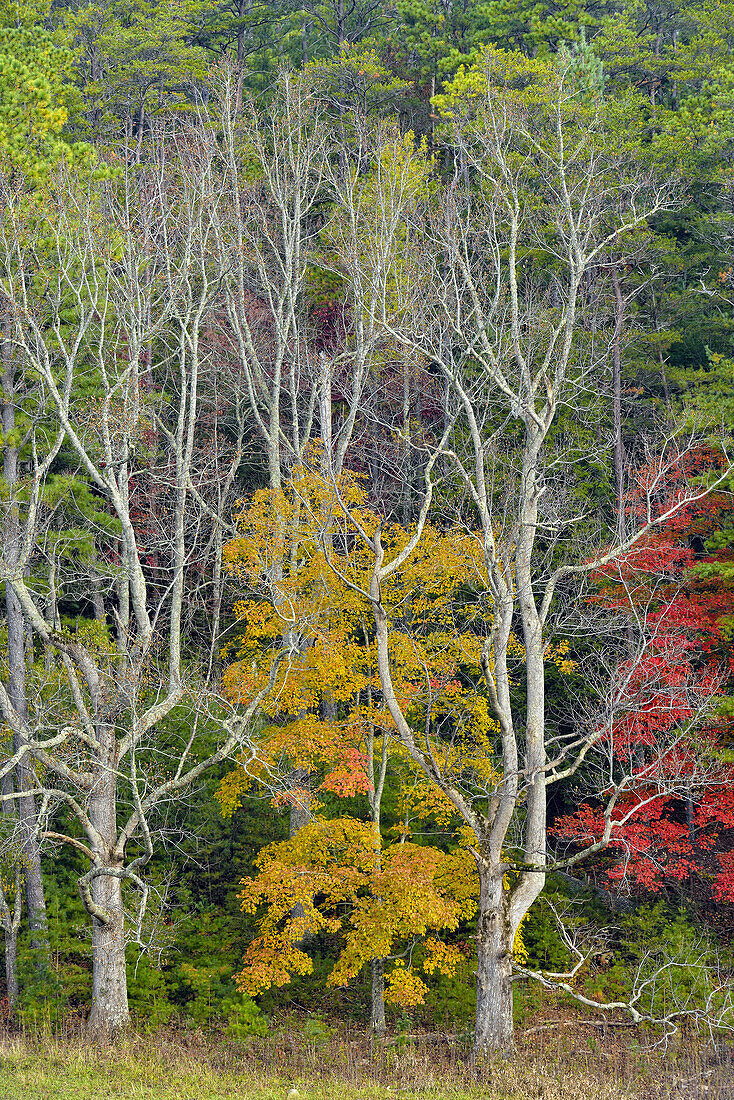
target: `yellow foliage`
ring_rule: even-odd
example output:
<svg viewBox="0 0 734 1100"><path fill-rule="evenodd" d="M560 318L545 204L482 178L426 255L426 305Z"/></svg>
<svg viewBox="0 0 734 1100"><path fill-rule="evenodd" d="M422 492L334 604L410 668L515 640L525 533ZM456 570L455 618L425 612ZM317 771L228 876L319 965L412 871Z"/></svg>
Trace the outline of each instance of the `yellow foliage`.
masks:
<svg viewBox="0 0 734 1100"><path fill-rule="evenodd" d="M507 51L492 45L483 45L474 64L468 67L461 65L454 78L447 86L444 93L433 97L432 103L440 115L448 118L465 116L471 109L478 110L488 101L500 97L509 104L527 109L546 106L548 101L552 102L558 87L559 70L551 61L538 58L530 58L518 51Z"/></svg>
<svg viewBox="0 0 734 1100"><path fill-rule="evenodd" d="M527 964L528 958L528 952L523 939L522 931L522 927L529 915L529 911L521 920L515 935L513 943L513 957L515 961L521 965Z"/></svg>
<svg viewBox="0 0 734 1100"><path fill-rule="evenodd" d="M368 589L373 562L371 551L353 533L342 512L345 507L370 535L381 520L370 510L360 477L346 473L337 488L319 473L323 447L317 442L282 491L260 490L242 507L236 519L238 534L224 549L224 566L244 591L234 610L242 629L224 651L230 662L223 676L223 691L235 703L245 702L267 683L275 654L288 637L294 649L280 667L263 711L273 720L262 732L263 766L284 762L330 769L329 758L340 773L331 790L364 790L356 754L375 729L390 732L393 723L382 707L374 704L380 693L374 650L371 607L362 592ZM430 711L434 750L443 760L446 773L474 774L477 783L490 788L500 779L492 749L498 731L482 686L481 653L490 607L487 603L489 586L480 538L464 529L437 530L428 525L414 554L383 583L382 597L391 619L391 660L396 696L417 728L423 728ZM251 780L243 775L224 782L219 795L222 808L230 813ZM412 532L395 524L383 528L382 540L389 558L403 549ZM545 655L565 674L574 670L566 642L549 645ZM345 717L338 723L317 718L324 697ZM520 641L511 635L508 656L521 663L525 652Z"/></svg>
<svg viewBox="0 0 734 1100"><path fill-rule="evenodd" d="M455 821L457 812L447 795L422 775L415 774L411 785L403 784L398 804L398 810L402 819L406 820L406 826L401 831L410 831L408 822L415 820L423 822L432 818L439 828L445 828Z"/></svg>
<svg viewBox="0 0 734 1100"><path fill-rule="evenodd" d="M402 960L397 960L392 970L386 975L385 990L385 1000L406 1007L414 1007L423 1003L427 989L426 985L415 973L412 969L406 969Z"/></svg>
<svg viewBox="0 0 734 1100"><path fill-rule="evenodd" d="M230 819L241 803L242 798L252 784L252 778L246 770L241 767L226 774L222 779L215 794L222 816L226 819Z"/></svg>
<svg viewBox="0 0 734 1100"><path fill-rule="evenodd" d="M376 732L390 732L393 722L383 707L373 702L380 696L370 602L355 588L367 590L373 561L367 547L344 534L342 508L333 486L308 464L295 470L284 491L261 490L237 515L238 536L224 548L225 567L247 593L234 608L242 629L224 653L231 659L223 677L223 691L234 702L245 702L268 681L275 653L285 637L298 634L291 654L278 670L274 689L262 708L272 721L261 730L262 768L283 764L324 771L326 788L345 795L367 790L367 758L360 754ZM473 685L481 679L480 661L482 638L472 627L473 620L485 621L487 609L478 595L487 589L481 542L464 530L439 531L428 526L414 555L383 585L383 598L394 621L391 650L395 691L412 719L422 726L430 709L437 751L445 757L447 771L472 769L481 783L493 780L492 744L497 728L484 694ZM380 521L370 510L359 477L347 475L339 485L340 499L370 534ZM256 775L241 772L222 781L218 796L223 812L230 815ZM403 548L411 532L392 524L381 535L389 555ZM347 717L339 720L317 718L324 697ZM318 464L322 453L315 443L309 460ZM466 592L458 606L456 594L463 585ZM449 726L452 738L442 737Z"/></svg>
<svg viewBox="0 0 734 1100"><path fill-rule="evenodd" d="M453 975L465 956L457 947L435 939L428 939L425 945L425 957L422 968L428 973L438 972L446 976Z"/></svg>
<svg viewBox="0 0 734 1100"><path fill-rule="evenodd" d="M319 474L320 449L318 444L281 492L262 490L243 505L236 519L238 534L225 548L225 567L243 591L235 610L241 630L223 652L230 662L223 677L224 693L234 702L244 702L267 683L276 652L289 640L291 650L275 675L275 687L265 704L258 766L237 769L223 778L217 795L223 814L230 816L259 773L299 767L320 778L315 787L345 795L368 792L372 752L388 751L400 782L399 810L403 819L400 841L384 848L374 825L347 818L315 818L288 841L268 846L257 856L257 875L242 882L240 900L244 911L260 914L258 935L247 950L237 984L251 995L311 970L310 958L299 946L307 935L326 931L341 936L341 952L328 979L331 985L346 985L371 959L389 957L400 943L426 936L424 973L451 974L463 955L434 934L453 930L476 911L477 874L470 848L477 841L470 828L459 824L452 802L417 770L405 748L390 736L394 725L381 700L369 590L373 556L343 514L344 507L370 536L381 520L371 511L359 477L345 474L337 489ZM481 657L491 605L481 540L463 529L443 531L428 526L415 553L383 583L382 596L391 624L391 663L395 692L412 726L425 738L444 775L488 793L502 781L501 766L494 749L499 732L484 689ZM388 999L406 1005L421 1004L427 987L413 969L399 963L386 975ZM460 839L457 849L449 853L407 842L411 821L431 820ZM395 524L383 527L381 536L388 561L405 546L412 532ZM566 641L547 645L545 657L565 675L575 670ZM515 667L525 659L522 642L512 635L508 653ZM518 962L527 958L519 927L513 949ZM327 697L337 718L321 718Z"/></svg>
<svg viewBox="0 0 734 1100"><path fill-rule="evenodd" d="M572 675L578 663L569 658L569 644L565 639L557 643L548 643L545 648L544 653L545 660L554 663L562 675Z"/></svg>
<svg viewBox="0 0 734 1100"><path fill-rule="evenodd" d="M308 957L298 948L305 935L325 931L341 933L343 948L328 979L329 985L346 985L372 958L390 956L396 943L442 929L456 929L460 920L470 918L476 907L476 875L473 863L466 853L445 853L433 848L403 842L381 849L380 837L373 826L347 817L329 821L316 818L289 840L266 847L255 860L260 873L254 878L243 880L240 899L243 910L253 914L266 907L259 924L259 934L247 950L242 971L236 981L251 994L288 980L287 974L305 973ZM440 960L435 948L429 959L436 959L436 968L447 967L454 956L448 949Z"/></svg>

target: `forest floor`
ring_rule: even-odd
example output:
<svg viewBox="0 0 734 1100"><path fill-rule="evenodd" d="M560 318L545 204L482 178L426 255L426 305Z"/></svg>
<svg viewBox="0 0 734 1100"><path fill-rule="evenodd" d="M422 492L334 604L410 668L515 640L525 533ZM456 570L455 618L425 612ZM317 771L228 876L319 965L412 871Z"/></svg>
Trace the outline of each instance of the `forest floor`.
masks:
<svg viewBox="0 0 734 1100"><path fill-rule="evenodd" d="M646 1052L638 1047L628 1048L615 1039L608 1043L558 1033L526 1039L514 1060L486 1066L480 1072L467 1066L464 1055L433 1039L401 1039L376 1050L364 1037L332 1036L317 1041L282 1031L277 1037L240 1044L208 1040L199 1033L135 1036L108 1048L85 1043L80 1037L0 1036L0 1100L285 1100L293 1088L301 1100L435 1100L673 1100L730 1100L734 1095L734 1064L731 1051Z"/></svg>

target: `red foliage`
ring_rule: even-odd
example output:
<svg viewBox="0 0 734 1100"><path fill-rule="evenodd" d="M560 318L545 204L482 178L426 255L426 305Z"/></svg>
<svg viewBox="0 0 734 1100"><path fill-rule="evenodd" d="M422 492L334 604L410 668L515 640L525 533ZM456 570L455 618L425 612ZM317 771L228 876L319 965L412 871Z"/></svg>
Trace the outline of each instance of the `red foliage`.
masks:
<svg viewBox="0 0 734 1100"><path fill-rule="evenodd" d="M636 782L616 804L613 814L615 827L608 851L612 858L604 873L610 882L624 880L634 888L656 894L669 882L687 883L717 902L734 903L734 768L723 763L722 747L732 731L726 720L711 718L691 735L685 733L706 700L726 693L734 679L734 651L722 625L734 609L734 593L727 584L697 578L694 565L732 560L731 550L707 555L697 551L724 515L731 522L731 503L724 497L715 495L681 511L662 532L657 532L598 577L597 601L644 618L648 639L643 656L618 671L625 687L606 739L619 763L636 776ZM555 823L554 834L584 847L601 836L604 829L603 805L587 803ZM699 786L702 749L712 761L708 785ZM676 795L660 793L668 776L675 778ZM677 489L669 477L666 488L674 500ZM679 472L681 479L691 473L690 469ZM633 498L630 513L638 506Z"/></svg>

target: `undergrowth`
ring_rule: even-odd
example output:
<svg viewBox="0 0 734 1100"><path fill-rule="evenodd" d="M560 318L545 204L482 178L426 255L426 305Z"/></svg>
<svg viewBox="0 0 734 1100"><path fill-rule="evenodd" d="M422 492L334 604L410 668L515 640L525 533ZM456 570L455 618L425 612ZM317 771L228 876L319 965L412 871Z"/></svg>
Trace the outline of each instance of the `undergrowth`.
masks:
<svg viewBox="0 0 734 1100"><path fill-rule="evenodd" d="M40 1030L0 1037L0 1100L231 1100L283 1100L293 1088L303 1100L383 1100L396 1096L434 1100L664 1100L674 1097L690 1100L729 1100L734 1093L731 1049L690 1042L664 1052L624 1035L589 1035L589 1029L565 1027L563 1021L521 1038L515 1059L472 1065L464 1038L396 1032L385 1044L375 1044L363 1032L340 1030L318 1015L284 1018L266 1038L253 1038L243 1042L208 1037L198 1030L129 1037L108 1047L85 1042L81 1030L70 1026L53 1036Z"/></svg>

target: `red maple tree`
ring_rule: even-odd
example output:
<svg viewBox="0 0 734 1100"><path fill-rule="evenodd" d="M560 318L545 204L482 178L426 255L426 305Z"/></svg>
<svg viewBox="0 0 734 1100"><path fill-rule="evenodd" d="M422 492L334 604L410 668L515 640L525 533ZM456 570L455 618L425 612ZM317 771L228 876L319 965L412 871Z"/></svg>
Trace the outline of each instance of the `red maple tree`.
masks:
<svg viewBox="0 0 734 1100"><path fill-rule="evenodd" d="M627 617L630 634L644 634L644 643L630 646L632 653L617 669L618 693L614 714L605 738L610 752L631 780L616 802L613 815L615 825L605 859L604 874L610 883L623 881L632 889L655 894L673 882L700 901L734 903L734 768L727 760L726 746L733 730L725 708L717 704L734 682L734 650L731 643L731 618L734 607L734 554L730 548L705 550L714 531L731 526L731 501L720 493L681 511L669 525L599 574L594 599ZM604 805L601 797L581 804L573 813L557 819L553 830L557 838L586 846L604 834ZM715 456L698 454L698 463L715 463ZM691 477L690 468L679 475ZM628 507L634 512L634 495Z"/></svg>

